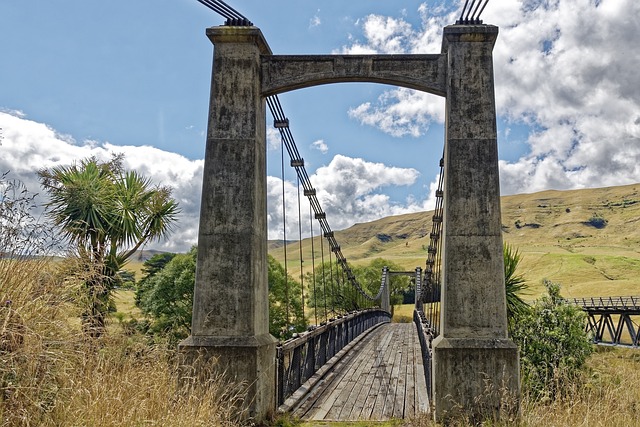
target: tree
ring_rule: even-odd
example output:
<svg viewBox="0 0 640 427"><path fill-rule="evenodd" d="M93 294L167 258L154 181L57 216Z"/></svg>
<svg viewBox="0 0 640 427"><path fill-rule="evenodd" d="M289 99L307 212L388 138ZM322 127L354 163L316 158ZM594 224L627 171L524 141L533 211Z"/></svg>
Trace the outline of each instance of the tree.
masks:
<svg viewBox="0 0 640 427"><path fill-rule="evenodd" d="M151 329L152 333L167 336L173 341L188 336L191 324L197 253L197 247L193 247L189 253L176 255L162 268L143 279L144 290L140 297L139 305L143 312L153 318ZM268 256L269 312L269 333L280 339L286 339L291 337L293 333L303 331L307 325L303 315L301 293L301 285L286 274L284 268L273 257ZM159 256L153 263L156 269L162 262Z"/></svg>
<svg viewBox="0 0 640 427"><path fill-rule="evenodd" d="M166 237L180 212L177 203L171 196L170 187L153 186L150 180L134 171L124 171L121 154L104 163L93 157L71 164L38 171L43 188L49 193L48 214L65 237L75 246L82 273L79 277L83 284L87 301L82 317L84 330L92 337L99 337L104 333L105 318L110 302L111 291L117 283L117 274L136 251L146 243Z"/></svg>
<svg viewBox="0 0 640 427"><path fill-rule="evenodd" d="M178 254L171 257L169 262L160 270L147 277L145 284L145 292L141 295L139 305L144 313L153 317L154 321L151 328L152 332L169 336L172 342L188 337L191 326L197 252L197 248L193 247L187 254ZM162 257L163 261L170 257Z"/></svg>
<svg viewBox="0 0 640 427"><path fill-rule="evenodd" d="M324 265L316 266L314 272L307 273L305 280L310 289L309 304L319 312L324 314L325 306L328 313L349 311L362 308L366 305L359 293L350 283L336 264L325 263ZM371 296L377 295L380 289L382 269L386 266L392 271L403 271L404 269L391 261L380 258L371 261L369 265L352 267L352 271L361 287ZM411 292L412 288L411 281L408 276L395 276L390 278L390 297L392 306L402 303L405 292Z"/></svg>
<svg viewBox="0 0 640 427"><path fill-rule="evenodd" d="M302 331L307 327L307 322L303 313L301 284L288 275L283 266L269 254L268 259L269 314L269 332L278 339L285 340L291 337L293 333Z"/></svg>
<svg viewBox="0 0 640 427"><path fill-rule="evenodd" d="M154 255L143 263L142 272L144 275L138 282L136 289L135 300L136 306L141 307L141 302L144 297L145 293L153 287L151 279L167 265L177 254L168 252L166 253L159 253Z"/></svg>

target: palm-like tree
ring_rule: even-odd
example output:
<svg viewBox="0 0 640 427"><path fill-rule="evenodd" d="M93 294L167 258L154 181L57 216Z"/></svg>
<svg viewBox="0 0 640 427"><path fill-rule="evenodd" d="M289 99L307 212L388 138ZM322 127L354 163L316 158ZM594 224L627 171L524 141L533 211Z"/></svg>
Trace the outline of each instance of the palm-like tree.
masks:
<svg viewBox="0 0 640 427"><path fill-rule="evenodd" d="M517 267L521 259L521 255L518 250L507 244L504 244L503 249L504 263L505 283L507 307L507 315L508 319L513 319L516 315L521 314L528 310L530 306L518 295L528 288L524 276L520 274L516 274Z"/></svg>
<svg viewBox="0 0 640 427"><path fill-rule="evenodd" d="M48 214L67 239L77 247L79 258L84 271L82 278L89 300L83 319L85 330L93 336L100 336L103 332L111 291L117 283L117 275L132 255L145 243L166 237L170 232L179 212L177 202L173 199L169 188L152 185L151 181L134 171L123 171L122 156L118 155L107 162L102 162L92 157L70 166L61 166L39 171L42 185L49 195Z"/></svg>

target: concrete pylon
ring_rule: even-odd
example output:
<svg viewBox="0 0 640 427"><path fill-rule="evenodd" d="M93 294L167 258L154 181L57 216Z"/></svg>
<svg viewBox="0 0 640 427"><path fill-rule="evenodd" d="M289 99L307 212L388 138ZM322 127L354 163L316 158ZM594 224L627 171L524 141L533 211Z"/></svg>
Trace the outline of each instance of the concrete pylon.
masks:
<svg viewBox="0 0 640 427"><path fill-rule="evenodd" d="M213 71L203 181L196 278L191 336L180 344L180 349L192 363L210 363L215 359L214 371L225 374L228 379L246 385L245 412L241 417L261 421L275 410L275 339L268 333L267 231L266 198L266 145L265 102L261 95L260 70L260 55L270 55L271 51L259 28L224 26L207 29L207 35L214 45Z"/></svg>
<svg viewBox="0 0 640 427"><path fill-rule="evenodd" d="M519 368L517 347L507 336L506 302L503 264L495 102L492 57L492 52L499 28L488 25L453 25L444 28L443 53L447 55L447 78L444 171L443 281L441 307L441 335L433 341L433 401L436 419L441 421L454 416L465 415L476 421L489 417L500 417L502 411L518 411L519 391Z"/></svg>

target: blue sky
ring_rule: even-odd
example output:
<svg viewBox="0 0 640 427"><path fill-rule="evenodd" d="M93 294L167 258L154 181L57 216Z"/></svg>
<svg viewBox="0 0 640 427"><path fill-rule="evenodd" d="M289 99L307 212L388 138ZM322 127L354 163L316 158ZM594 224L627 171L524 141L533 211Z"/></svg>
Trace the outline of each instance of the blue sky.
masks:
<svg viewBox="0 0 640 427"><path fill-rule="evenodd" d="M0 125L4 139L0 141L0 171L8 170L38 192L35 170L93 155L107 156L112 152L124 152L129 165L172 187L183 208L182 224L172 240L158 245L165 249L184 250L195 243L213 47L204 34L207 27L223 24L223 18L194 0L98 0L5 0L0 3ZM640 39L640 6L632 0L490 0L482 19L501 28L494 53L502 194L625 184L640 181L640 56L633 54ZM311 88L279 95L292 131L333 229L384 216L431 208L430 195L443 145L443 99L407 90L374 84L341 84ZM303 0L232 0L227 2L261 29L275 54L377 53L439 53L442 26L454 23L461 1ZM277 137L271 134L269 156L269 226L272 239L282 234L280 163ZM291 170L285 176L287 192L294 193L295 177ZM286 227L297 231L296 222Z"/></svg>

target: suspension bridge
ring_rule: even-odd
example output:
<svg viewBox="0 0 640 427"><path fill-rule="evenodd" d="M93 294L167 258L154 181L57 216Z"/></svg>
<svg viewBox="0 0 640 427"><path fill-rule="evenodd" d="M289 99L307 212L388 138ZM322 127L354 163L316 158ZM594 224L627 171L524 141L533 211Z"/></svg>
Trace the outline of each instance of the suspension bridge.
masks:
<svg viewBox="0 0 640 427"><path fill-rule="evenodd" d="M438 421L461 411L473 419L503 415L502 399L519 401L519 365L517 348L507 335L492 51L499 29L479 19L489 0L466 0L458 21L444 28L441 53L422 55L274 55L259 28L233 8L218 0L197 0L225 18L225 24L205 30L214 47L209 120L206 146L191 337L179 344L186 363L195 367L212 364L229 379L245 385L244 417L259 421L269 417L277 408L307 419L331 420L407 418L431 410ZM361 283L344 256L305 169L304 161L297 148L277 94L306 87L345 82L370 82L401 86L446 98L445 140L425 265L412 272L383 271L378 292L372 292ZM268 333L266 181L266 114L268 109L310 206L310 216L319 223L321 238L328 243L330 263L335 260L338 288L328 291L337 293L341 303L326 307L315 327L281 344ZM389 279L396 274L410 275L416 286L414 325L390 324ZM597 330L607 330L610 321L591 320ZM512 403L509 410L519 411Z"/></svg>

